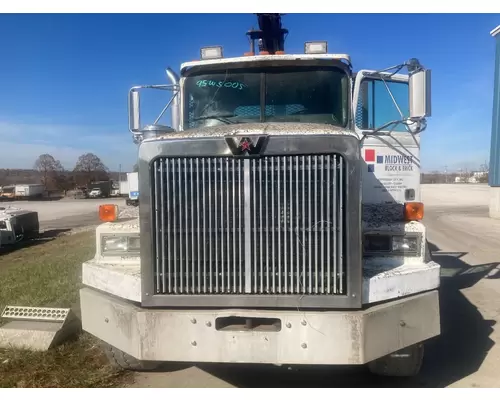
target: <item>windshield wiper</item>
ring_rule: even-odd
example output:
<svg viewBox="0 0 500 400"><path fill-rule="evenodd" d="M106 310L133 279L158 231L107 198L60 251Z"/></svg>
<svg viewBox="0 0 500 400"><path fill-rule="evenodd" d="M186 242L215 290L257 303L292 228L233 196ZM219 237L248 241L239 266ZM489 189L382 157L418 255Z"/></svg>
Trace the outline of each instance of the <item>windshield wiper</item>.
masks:
<svg viewBox="0 0 500 400"><path fill-rule="evenodd" d="M197 117L198 118L193 118L193 121L205 120L210 119L214 119L218 120L227 124L232 124L236 123L226 118L233 117L235 116L232 114L222 114L224 115L212 114L214 115L209 115Z"/></svg>

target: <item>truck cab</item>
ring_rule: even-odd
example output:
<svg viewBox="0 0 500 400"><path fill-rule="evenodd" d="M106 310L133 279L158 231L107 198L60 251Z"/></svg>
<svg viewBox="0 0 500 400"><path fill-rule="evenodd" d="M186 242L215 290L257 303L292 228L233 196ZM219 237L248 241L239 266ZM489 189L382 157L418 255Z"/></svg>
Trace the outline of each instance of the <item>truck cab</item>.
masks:
<svg viewBox="0 0 500 400"><path fill-rule="evenodd" d="M92 198L96 198L103 197L103 194L101 189L99 188L92 188L89 193L89 197Z"/></svg>
<svg viewBox="0 0 500 400"><path fill-rule="evenodd" d="M440 334L439 296L439 265L430 259L420 197L420 136L430 115L430 72L414 59L382 71L368 70L354 71L349 54L328 54L326 42L306 42L303 54L286 54L280 40L274 40L265 28L249 36L260 44L240 57L224 58L222 47L202 48L200 60L181 64L179 75L169 68L166 73L171 84L135 86L129 91L129 121L134 140L138 144L139 216L135 219L120 220L117 205L102 205L99 212L104 223L97 228L96 256L83 264L83 288L80 293L83 329L101 339L111 361L124 368L153 369L166 362L211 362L309 365L366 364L374 374L408 376L418 373L422 363L424 342ZM171 91L172 97L153 124L141 125L139 92L146 89ZM170 126L157 123L169 106L172 112ZM279 16L265 14L278 27L272 32L282 32Z"/></svg>

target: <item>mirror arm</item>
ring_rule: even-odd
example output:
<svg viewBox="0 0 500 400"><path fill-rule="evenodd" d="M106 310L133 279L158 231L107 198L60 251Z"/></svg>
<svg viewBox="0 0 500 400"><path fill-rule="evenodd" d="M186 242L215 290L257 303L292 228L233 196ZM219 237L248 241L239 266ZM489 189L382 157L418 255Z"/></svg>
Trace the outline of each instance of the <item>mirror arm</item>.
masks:
<svg viewBox="0 0 500 400"><path fill-rule="evenodd" d="M371 134L375 134L379 132L385 128L391 125L401 123L403 122L400 120L395 120L384 124L378 128L375 129L375 130L368 132Z"/></svg>
<svg viewBox="0 0 500 400"><path fill-rule="evenodd" d="M402 118L403 120L404 116L400 108L397 103L393 94L384 78L382 78L382 82L383 82L392 100L399 113L401 118Z"/></svg>
<svg viewBox="0 0 500 400"><path fill-rule="evenodd" d="M425 69L418 59L414 58L412 58L407 61L401 64L393 66L380 70L375 71L376 74L389 71L395 69L396 71L390 74L389 73L389 77L397 73L402 69L406 67L409 73L411 74Z"/></svg>
<svg viewBox="0 0 500 400"><path fill-rule="evenodd" d="M163 109L160 114L154 122L153 125L156 125L161 118L164 114L166 111L170 106L179 92L177 90L173 95L169 102L166 105Z"/></svg>
<svg viewBox="0 0 500 400"><path fill-rule="evenodd" d="M426 126L425 119L420 119L414 120L410 118L408 119L412 121L412 123L424 122L423 123L423 128L418 130L417 132L411 132L411 131L408 127L409 124L404 120L394 120L384 124L381 126L372 131L364 132L366 131L363 132L364 136L370 135L374 135L378 133L382 130L391 125L399 124L400 123L404 125L409 133L413 135L415 133L419 133L425 130Z"/></svg>
<svg viewBox="0 0 500 400"><path fill-rule="evenodd" d="M396 74L407 65L405 63L394 66L390 67L380 70L375 71L375 73L370 75L380 75L384 72L386 72L394 69L395 71L391 73L388 74L388 77L391 77Z"/></svg>
<svg viewBox="0 0 500 400"><path fill-rule="evenodd" d="M175 99L180 90L180 84L162 84L160 85L143 85L133 86L129 91L129 99L128 103L129 111L129 130L133 135L135 144L140 140L141 135L140 118L139 91L142 89L154 89L165 90L174 92L171 99L163 109L155 121L154 125L158 123L158 122ZM130 107L134 104L135 108Z"/></svg>

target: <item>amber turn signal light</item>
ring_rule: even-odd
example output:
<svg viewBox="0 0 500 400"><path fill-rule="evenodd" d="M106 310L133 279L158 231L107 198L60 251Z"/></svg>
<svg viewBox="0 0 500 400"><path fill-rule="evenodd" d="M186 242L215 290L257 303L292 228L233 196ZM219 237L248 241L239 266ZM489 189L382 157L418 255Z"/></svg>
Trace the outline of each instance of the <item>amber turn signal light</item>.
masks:
<svg viewBox="0 0 500 400"><path fill-rule="evenodd" d="M423 219L424 215L424 204L420 202L409 202L404 204L404 216L406 221L419 221Z"/></svg>
<svg viewBox="0 0 500 400"><path fill-rule="evenodd" d="M106 222L112 222L117 220L118 214L118 206L114 204L104 204L99 206L99 217L101 221Z"/></svg>

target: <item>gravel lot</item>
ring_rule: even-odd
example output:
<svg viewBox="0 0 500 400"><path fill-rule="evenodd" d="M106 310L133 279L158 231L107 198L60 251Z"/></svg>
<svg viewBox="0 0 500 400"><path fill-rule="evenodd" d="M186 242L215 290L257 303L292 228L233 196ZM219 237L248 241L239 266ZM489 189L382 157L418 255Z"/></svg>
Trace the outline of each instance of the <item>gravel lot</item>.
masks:
<svg viewBox="0 0 500 400"><path fill-rule="evenodd" d="M445 206L450 207L487 207L489 204L489 186L485 184L435 184L431 185L421 185L421 195L424 206L437 207L441 207Z"/></svg>
<svg viewBox="0 0 500 400"><path fill-rule="evenodd" d="M98 212L98 208L100 204L113 203L123 206L125 205L125 200L121 198L93 199L78 199L64 198L60 200L48 201L24 201L2 202L0 207L16 207L39 212L39 221L42 222L51 221L68 217L73 217Z"/></svg>
<svg viewBox="0 0 500 400"><path fill-rule="evenodd" d="M60 200L46 201L22 201L4 202L0 203L0 207L15 207L38 212L40 227L41 230L65 229L80 229L94 226L100 223L98 216L99 205L110 203L117 204L120 211L131 208L125 205L125 199L121 198L95 199L80 199L64 198Z"/></svg>
<svg viewBox="0 0 500 400"><path fill-rule="evenodd" d="M425 221L434 258L442 267L441 309L442 315L442 335L428 344L426 361L421 375L414 379L399 381L376 378L368 374L361 368L322 368L296 372L268 366L220 365L198 365L172 372L147 373L137 374L133 386L146 387L346 387L358 386L375 387L379 386L440 387L500 387L498 368L500 361L500 331L498 327L500 316L500 270L500 221L488 218L489 189L487 185L450 185L422 185L422 199L425 205ZM125 217L137 216L138 208L125 206L125 199L81 200L68 199L57 201L1 203L3 207L10 205L38 211L42 229L80 229L98 224L98 205L111 202L119 205L121 215Z"/></svg>

